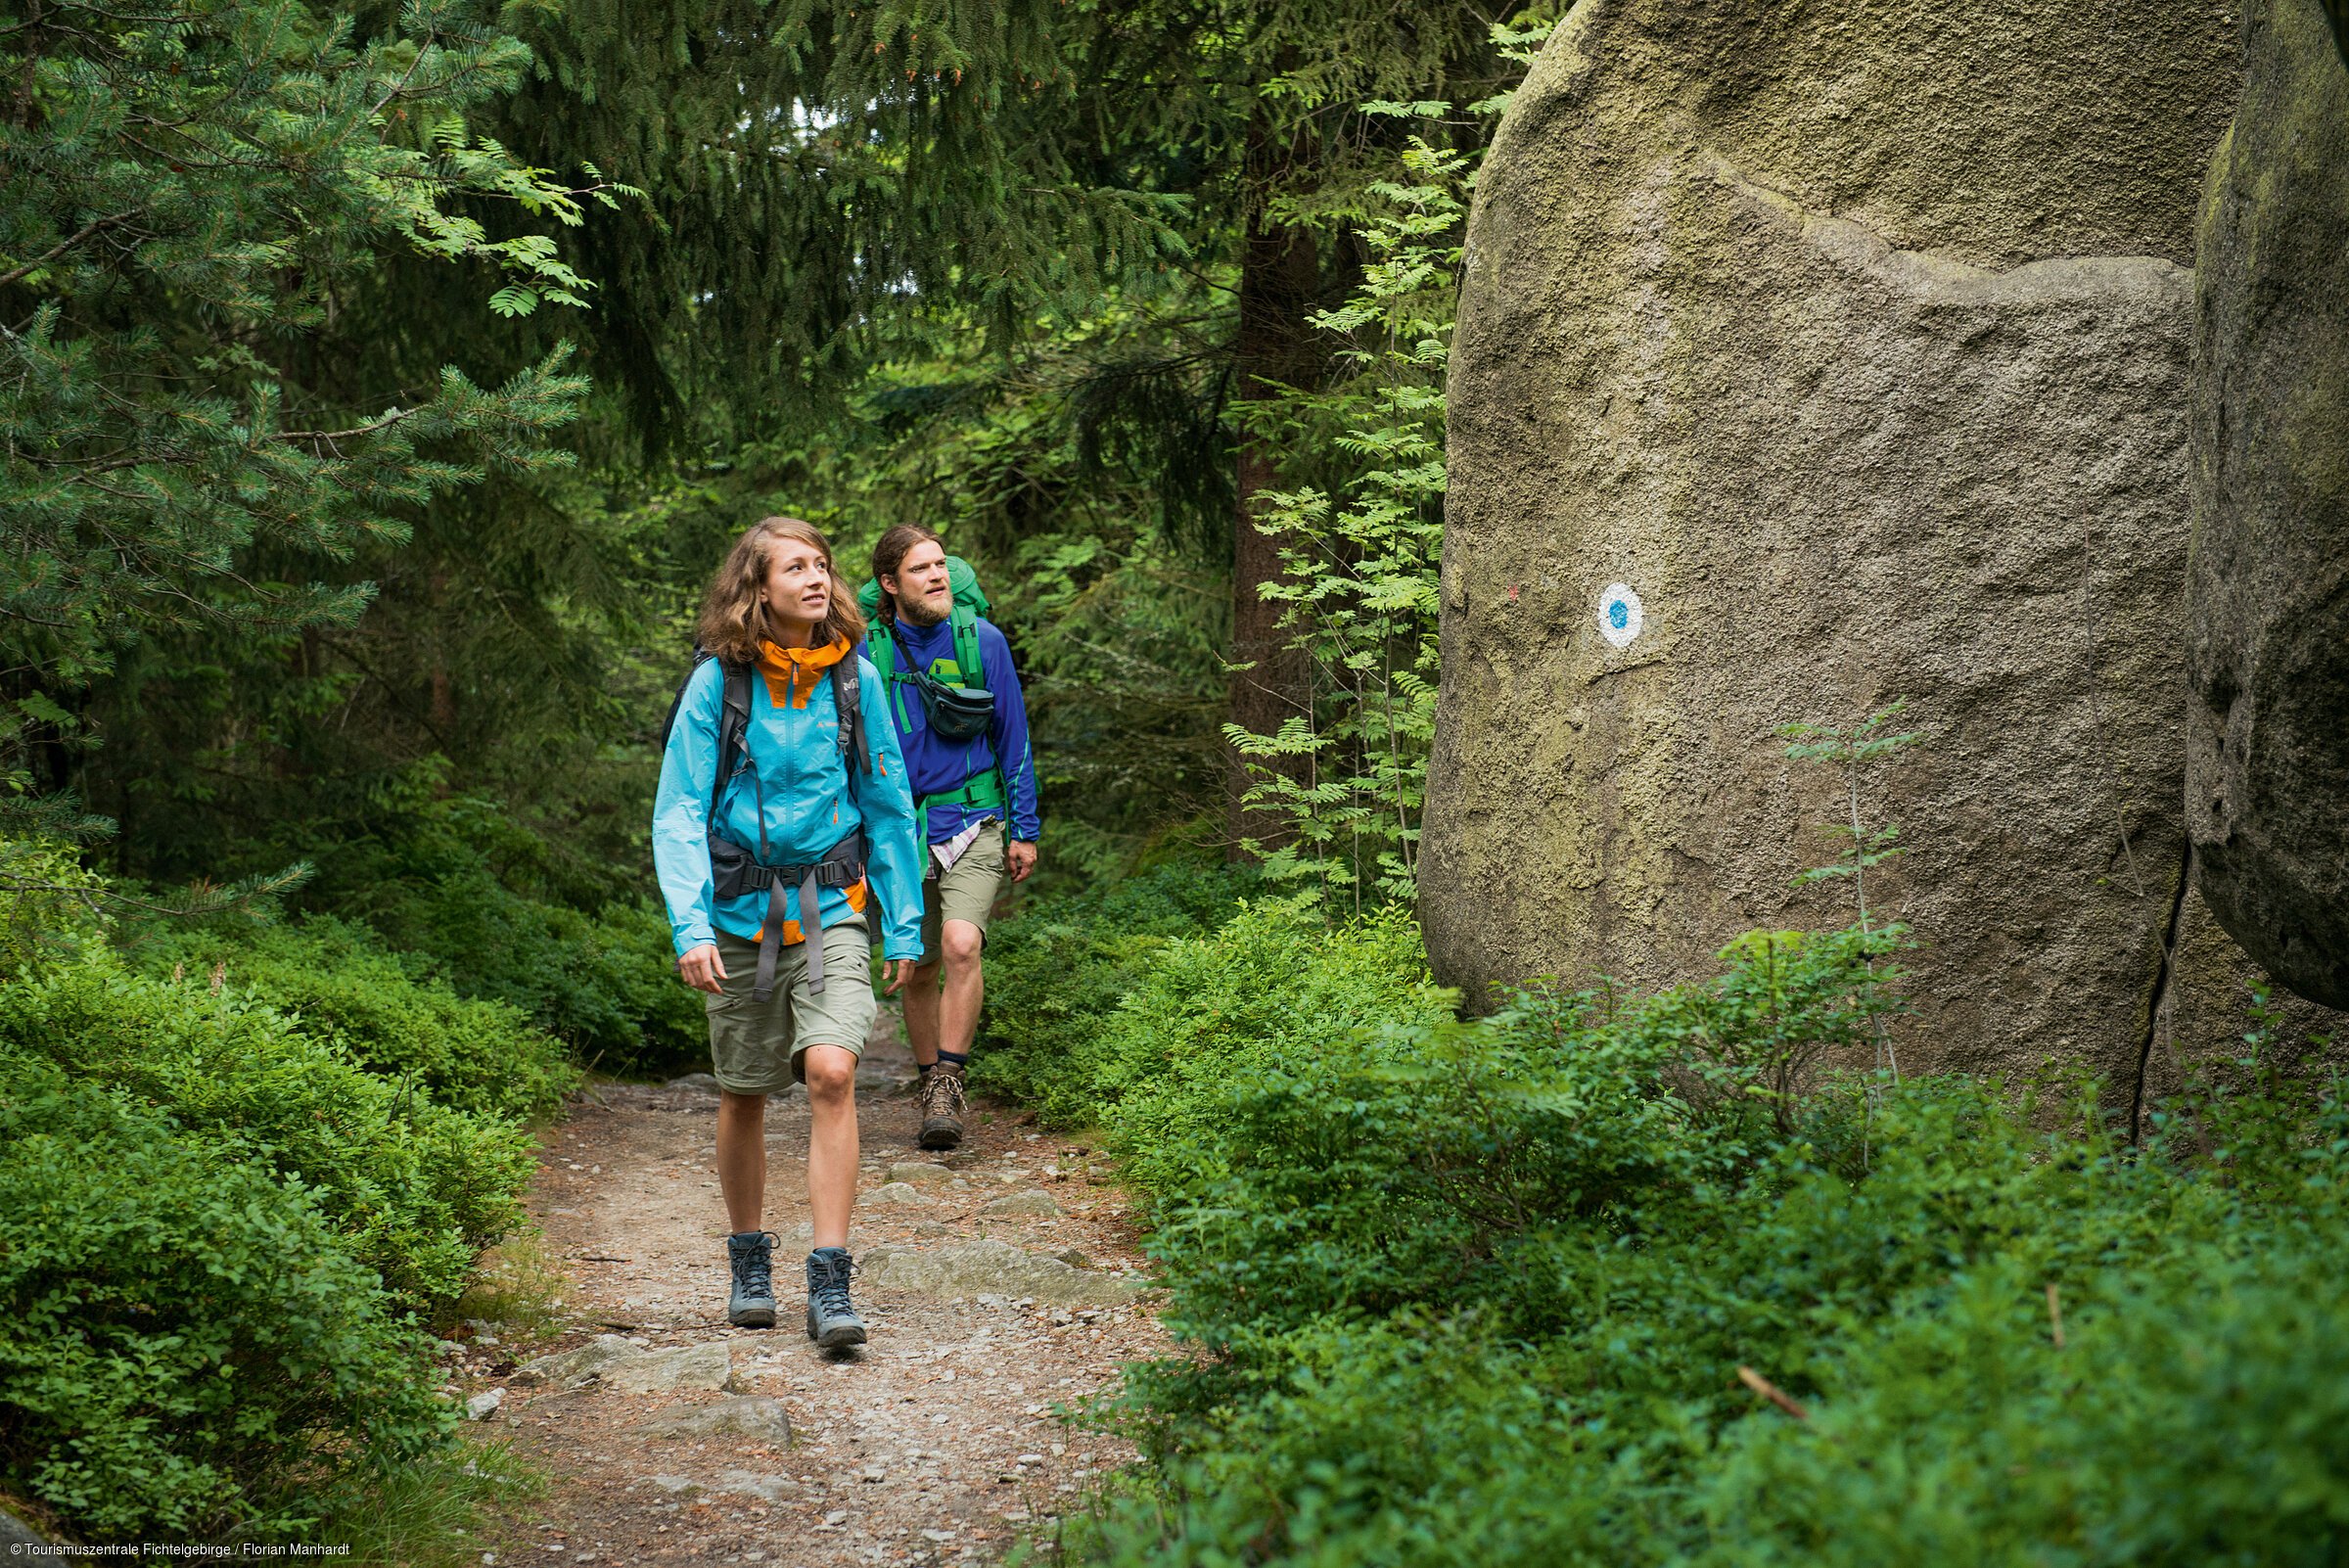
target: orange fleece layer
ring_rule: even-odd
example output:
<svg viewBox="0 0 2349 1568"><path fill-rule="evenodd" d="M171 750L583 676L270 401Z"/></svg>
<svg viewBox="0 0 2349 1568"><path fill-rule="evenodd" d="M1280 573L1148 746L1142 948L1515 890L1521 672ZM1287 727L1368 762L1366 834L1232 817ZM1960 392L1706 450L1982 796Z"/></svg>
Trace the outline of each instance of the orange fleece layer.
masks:
<svg viewBox="0 0 2349 1568"><path fill-rule="evenodd" d="M851 644L844 636L821 648L807 649L787 648L762 640L758 668L765 680L772 705L805 710L809 696L824 671L850 654Z"/></svg>
<svg viewBox="0 0 2349 1568"><path fill-rule="evenodd" d="M761 642L759 669L766 683L772 705L804 710L823 671L850 656L851 644L844 636L824 647L812 649L786 648L768 641ZM792 946L806 940L800 920L785 920L779 945ZM866 904L866 885L862 881L845 890L845 897L852 909L861 913ZM759 936L753 942L763 940L763 925Z"/></svg>

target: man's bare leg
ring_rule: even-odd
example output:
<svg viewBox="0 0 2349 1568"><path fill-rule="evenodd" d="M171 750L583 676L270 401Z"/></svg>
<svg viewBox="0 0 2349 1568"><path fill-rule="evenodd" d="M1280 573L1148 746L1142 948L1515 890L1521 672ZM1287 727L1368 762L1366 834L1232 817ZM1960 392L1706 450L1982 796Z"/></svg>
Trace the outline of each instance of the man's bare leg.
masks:
<svg viewBox="0 0 2349 1568"><path fill-rule="evenodd" d="M927 960L914 966L910 979L900 993L907 1039L917 1064L925 1070L936 1066L940 1044L941 1007L940 985L943 963L935 960Z"/></svg>
<svg viewBox="0 0 2349 1568"><path fill-rule="evenodd" d="M938 1026L932 1057L940 1047L955 1056L967 1057L972 1047L984 999L984 981L982 961L985 935L977 925L959 919L943 922L942 935L944 985L940 997Z"/></svg>

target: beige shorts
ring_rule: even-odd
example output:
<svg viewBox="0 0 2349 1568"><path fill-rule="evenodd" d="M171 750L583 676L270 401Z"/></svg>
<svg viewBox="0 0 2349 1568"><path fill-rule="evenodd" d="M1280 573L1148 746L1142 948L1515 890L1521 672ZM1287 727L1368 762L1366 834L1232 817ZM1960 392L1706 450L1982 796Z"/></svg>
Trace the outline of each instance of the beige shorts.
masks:
<svg viewBox="0 0 2349 1568"><path fill-rule="evenodd" d="M940 942L944 920L961 920L977 926L984 937L990 923L992 907L1007 883L1006 829L999 822L982 833L943 876L937 875L935 855L931 855L932 876L924 883L924 910L922 928L923 963L934 962L941 954Z"/></svg>
<svg viewBox="0 0 2349 1568"><path fill-rule="evenodd" d="M807 991L806 943L784 946L779 950L775 986L764 1004L752 997L759 945L722 931L714 938L725 972L721 995L705 995L714 1075L723 1089L740 1094L779 1094L806 1078L801 1053L813 1044L836 1045L859 1055L878 1012L861 916L824 929L825 990L818 995Z"/></svg>

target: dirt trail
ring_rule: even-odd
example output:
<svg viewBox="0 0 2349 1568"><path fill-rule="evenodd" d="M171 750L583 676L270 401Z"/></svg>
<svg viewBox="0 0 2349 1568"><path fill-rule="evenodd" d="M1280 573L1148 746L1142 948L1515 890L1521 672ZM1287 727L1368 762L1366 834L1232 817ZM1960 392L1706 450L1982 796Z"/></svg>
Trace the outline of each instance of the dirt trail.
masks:
<svg viewBox="0 0 2349 1568"><path fill-rule="evenodd" d="M1121 1444L1059 1424L1051 1408L1113 1383L1119 1361L1161 1354L1167 1343L1144 1302L1081 1307L1049 1298L1128 1294L1141 1261L1117 1189L1087 1180L1085 1152L984 1102L974 1105L963 1148L942 1157L916 1150L911 1060L885 1011L857 1078L863 1172L851 1244L864 1272L854 1290L872 1336L861 1352L818 1353L803 1333L807 1110L803 1092L769 1102L768 1227L777 1233L778 1328L754 1332L725 1325L724 1216L712 1171L716 1094L691 1086L608 1088L550 1130L530 1202L551 1257L570 1278L561 1314L573 1327L551 1348L602 1365L531 1378L475 1345L465 1393L502 1392L491 1415L554 1480L534 1513L548 1527L510 1537L492 1555L496 1563L773 1563L787 1567L991 1561L1022 1533L1043 1526L1096 1474L1132 1457ZM792 1438L777 1442L765 1400L788 1408ZM890 1183L892 1166L944 1166L915 1173L919 1185ZM923 1279L949 1262L958 1272Z"/></svg>

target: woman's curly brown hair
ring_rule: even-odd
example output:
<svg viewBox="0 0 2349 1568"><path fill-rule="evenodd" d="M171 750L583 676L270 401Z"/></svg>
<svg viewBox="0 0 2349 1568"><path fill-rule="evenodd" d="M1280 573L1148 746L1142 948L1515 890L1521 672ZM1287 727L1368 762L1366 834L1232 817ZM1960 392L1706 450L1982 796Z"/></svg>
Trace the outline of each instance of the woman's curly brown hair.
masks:
<svg viewBox="0 0 2349 1568"><path fill-rule="evenodd" d="M867 627L853 596L837 572L832 546L822 531L802 519L772 515L753 526L735 544L710 583L698 621L697 637L701 647L719 659L742 664L758 663L761 641L780 642L779 627L771 624L760 594L777 547L787 539L811 545L822 556L830 581L830 598L826 618L817 630L817 647L845 636L852 648L863 639Z"/></svg>

